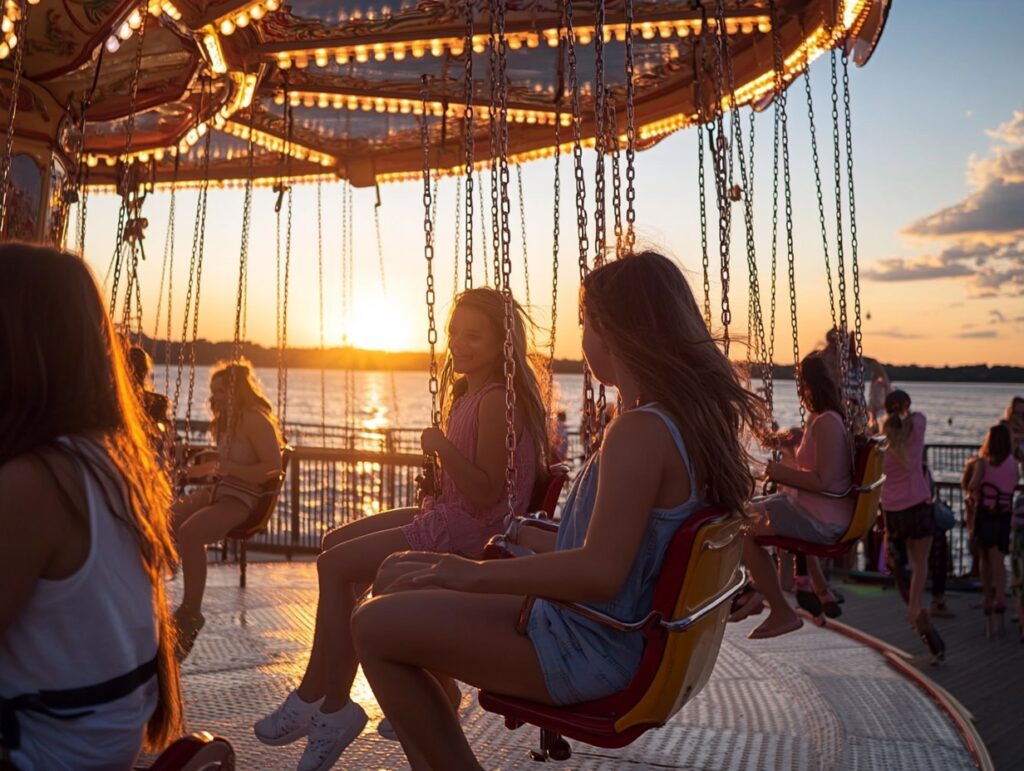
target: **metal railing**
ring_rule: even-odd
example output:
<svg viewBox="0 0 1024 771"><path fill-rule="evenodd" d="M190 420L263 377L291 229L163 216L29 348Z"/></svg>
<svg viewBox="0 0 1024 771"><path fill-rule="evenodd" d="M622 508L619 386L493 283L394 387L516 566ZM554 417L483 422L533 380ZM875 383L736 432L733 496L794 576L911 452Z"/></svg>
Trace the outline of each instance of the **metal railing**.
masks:
<svg viewBox="0 0 1024 771"><path fill-rule="evenodd" d="M325 532L357 519L391 509L416 505L416 478L422 471L418 429L384 429L377 431L328 425L325 433L319 425L294 423L287 426L287 440L296 448L290 459L286 479L266 532L251 538L248 549L288 554L317 553ZM960 477L967 460L978 452L977 445L931 444L925 447L925 460L932 473L935 497L949 505L956 517L956 524L948 534L950 575L967 574L972 565L969 537L965 527L965 509ZM581 439L577 430L569 430L567 455L575 473L583 459ZM193 421L191 441L196 445L208 443L205 423Z"/></svg>

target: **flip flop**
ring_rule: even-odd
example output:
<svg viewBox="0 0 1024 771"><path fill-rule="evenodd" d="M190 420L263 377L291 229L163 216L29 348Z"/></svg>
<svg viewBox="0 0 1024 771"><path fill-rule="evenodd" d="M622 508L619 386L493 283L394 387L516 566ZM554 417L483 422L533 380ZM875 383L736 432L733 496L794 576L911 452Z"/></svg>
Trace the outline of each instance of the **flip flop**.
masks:
<svg viewBox="0 0 1024 771"><path fill-rule="evenodd" d="M760 614L764 608L764 597L755 589L752 588L738 596L733 610L728 617L728 622L736 622L741 621L752 615Z"/></svg>
<svg viewBox="0 0 1024 771"><path fill-rule="evenodd" d="M178 633L175 649L175 654L180 664L184 661L191 651L198 635L205 624L205 618L202 613L185 613L180 606L174 613L174 622Z"/></svg>

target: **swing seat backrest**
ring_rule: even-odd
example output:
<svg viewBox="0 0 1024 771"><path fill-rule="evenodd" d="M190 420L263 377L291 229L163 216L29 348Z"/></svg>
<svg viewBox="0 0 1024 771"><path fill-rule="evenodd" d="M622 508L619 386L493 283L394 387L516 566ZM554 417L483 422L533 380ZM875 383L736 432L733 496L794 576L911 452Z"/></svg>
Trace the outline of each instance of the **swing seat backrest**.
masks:
<svg viewBox="0 0 1024 771"><path fill-rule="evenodd" d="M281 465L280 470L275 474L269 477L266 482L245 491L258 495L248 518L241 524L230 531L226 537L244 541L259 533L264 532L267 528L285 479L290 458L293 452L293 448L286 445L282 450Z"/></svg>
<svg viewBox="0 0 1024 771"><path fill-rule="evenodd" d="M175 741L162 752L151 766L137 769L137 771L215 771L219 769L223 771L232 771L235 766L235 754L232 744L226 739L214 736L207 732L199 732Z"/></svg>
<svg viewBox="0 0 1024 771"><path fill-rule="evenodd" d="M564 463L549 465L547 478L538 477L533 488L529 504L528 513L534 513L543 512L549 520L553 518L563 488L568 478L570 466Z"/></svg>
<svg viewBox="0 0 1024 771"><path fill-rule="evenodd" d="M756 539L758 544L819 557L836 557L845 553L870 532L878 516L881 490L885 481L884 468L885 454L889 446L886 438L882 434L866 438L858 438L855 449L854 480L846 495L834 495L829 497L856 496L854 511L849 525L843 535L834 543L824 544L777 536L763 536Z"/></svg>
<svg viewBox="0 0 1024 771"><path fill-rule="evenodd" d="M644 634L647 642L637 671L625 690L600 700L558 707L481 691L479 698L482 708L505 716L509 728L528 723L595 746L620 747L628 745L647 730L664 724L706 684L713 670L722 641L731 598L745 582L745 573L739 566L743 541L739 537L741 519L720 507L709 507L696 513L682 523L670 543L656 584L651 612L637 634Z"/></svg>

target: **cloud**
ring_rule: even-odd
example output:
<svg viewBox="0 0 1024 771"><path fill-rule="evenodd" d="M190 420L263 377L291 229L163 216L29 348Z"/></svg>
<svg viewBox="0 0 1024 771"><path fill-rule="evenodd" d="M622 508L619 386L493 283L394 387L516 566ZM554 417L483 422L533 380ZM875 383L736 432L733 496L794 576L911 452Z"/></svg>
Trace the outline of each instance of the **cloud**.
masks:
<svg viewBox="0 0 1024 771"><path fill-rule="evenodd" d="M925 336L917 333L905 332L896 327L892 329L882 330L870 330L869 334L872 336L881 337L886 337L896 339L920 339Z"/></svg>
<svg viewBox="0 0 1024 771"><path fill-rule="evenodd" d="M998 333L994 330L976 330L974 331L967 331L957 334L956 337L963 339L989 339L997 337Z"/></svg>
<svg viewBox="0 0 1024 771"><path fill-rule="evenodd" d="M1024 296L1024 111L1014 111L1011 120L985 133L995 141L991 151L983 157L973 156L967 162L967 178L972 191L962 200L917 220L904 229L905 234L932 242L940 247L938 253L919 257L882 259L863 271L865 277L878 281L914 281L946 278L965 279L973 297Z"/></svg>
<svg viewBox="0 0 1024 771"><path fill-rule="evenodd" d="M1003 323L1007 321L1006 317L997 309L990 309L989 314L992 318L990 323L994 324Z"/></svg>

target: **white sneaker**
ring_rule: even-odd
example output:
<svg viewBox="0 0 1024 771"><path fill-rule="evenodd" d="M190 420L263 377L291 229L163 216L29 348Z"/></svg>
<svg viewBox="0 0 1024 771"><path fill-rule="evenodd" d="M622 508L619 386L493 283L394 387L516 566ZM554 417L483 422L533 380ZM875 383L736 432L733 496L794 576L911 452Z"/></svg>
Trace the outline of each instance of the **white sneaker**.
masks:
<svg viewBox="0 0 1024 771"><path fill-rule="evenodd" d="M353 701L349 701L340 711L326 714L318 710L312 719L306 748L298 766L298 771L326 771L331 768L343 752L361 733L367 722L367 715L361 707Z"/></svg>
<svg viewBox="0 0 1024 771"><path fill-rule="evenodd" d="M311 719L318 711L323 698L311 703L306 702L299 697L296 691L291 691L281 705L254 725L254 732L259 741L269 746L280 746L292 743L310 732Z"/></svg>
<svg viewBox="0 0 1024 771"><path fill-rule="evenodd" d="M377 730L378 734L383 738L392 741L398 741L398 735L389 719L385 717L378 723Z"/></svg>

